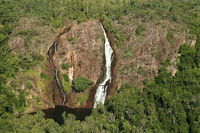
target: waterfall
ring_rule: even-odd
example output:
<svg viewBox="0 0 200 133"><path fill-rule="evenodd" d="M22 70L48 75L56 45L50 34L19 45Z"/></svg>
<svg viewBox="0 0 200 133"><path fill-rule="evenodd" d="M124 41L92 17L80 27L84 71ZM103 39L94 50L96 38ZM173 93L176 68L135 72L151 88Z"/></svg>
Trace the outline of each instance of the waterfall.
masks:
<svg viewBox="0 0 200 133"><path fill-rule="evenodd" d="M55 67L54 71L55 71L56 82L57 81L59 87L61 88L61 84L59 79L58 78L58 71Z"/></svg>
<svg viewBox="0 0 200 133"><path fill-rule="evenodd" d="M47 53L49 58L48 58L50 63L51 63L52 66L54 70L56 82L57 82L59 91L60 91L62 99L63 99L61 103L61 107L62 106L65 104L66 100L66 95L63 88L62 84L59 78L59 74L58 70L54 64L53 59L54 54L56 53L58 43L59 42L55 41L54 42L50 48L49 49Z"/></svg>
<svg viewBox="0 0 200 133"><path fill-rule="evenodd" d="M58 71L55 67L54 72L55 70L55 77L58 85L60 89L61 95L63 99L61 106L62 105L63 106L66 100L66 95L63 90L63 87L58 77Z"/></svg>
<svg viewBox="0 0 200 133"><path fill-rule="evenodd" d="M107 37L107 35L104 28L101 23L101 27L104 33L105 42L104 46L105 52L106 68L105 76L103 82L101 82L97 88L96 94L95 95L94 104L94 108L96 108L99 103L104 104L106 97L107 90L108 86L111 82L111 72L112 62L112 58L113 50Z"/></svg>

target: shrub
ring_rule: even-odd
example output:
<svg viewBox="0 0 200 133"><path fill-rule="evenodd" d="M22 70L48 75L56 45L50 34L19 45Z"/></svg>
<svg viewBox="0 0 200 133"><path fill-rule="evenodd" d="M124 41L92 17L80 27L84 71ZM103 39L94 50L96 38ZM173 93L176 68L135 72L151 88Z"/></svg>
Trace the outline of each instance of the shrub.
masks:
<svg viewBox="0 0 200 133"><path fill-rule="evenodd" d="M32 54L32 59L35 61L44 61L45 57L41 55L37 54Z"/></svg>
<svg viewBox="0 0 200 133"><path fill-rule="evenodd" d="M16 88L17 86L17 82L15 81L11 81L10 85L12 86L10 87Z"/></svg>
<svg viewBox="0 0 200 133"><path fill-rule="evenodd" d="M139 24L135 31L136 35L138 36L142 34L142 32L146 31L145 30L144 26L140 25Z"/></svg>
<svg viewBox="0 0 200 133"><path fill-rule="evenodd" d="M25 70L29 70L33 65L34 67L34 62L32 58L29 56L25 56L27 55L23 56L21 56L23 55L19 56L19 64L21 68Z"/></svg>
<svg viewBox="0 0 200 133"><path fill-rule="evenodd" d="M75 44L77 41L77 39L75 38L69 38L68 40L71 44Z"/></svg>
<svg viewBox="0 0 200 133"><path fill-rule="evenodd" d="M69 82L69 78L67 74L63 74L62 78L63 76L62 80L63 86L65 91L67 91L71 90L72 86L71 88L71 83Z"/></svg>
<svg viewBox="0 0 200 133"><path fill-rule="evenodd" d="M132 56L132 51L130 50L126 50L124 54L124 58L128 58Z"/></svg>
<svg viewBox="0 0 200 133"><path fill-rule="evenodd" d="M61 67L62 69L67 70L70 66L70 65L66 63L67 64L62 64Z"/></svg>
<svg viewBox="0 0 200 133"><path fill-rule="evenodd" d="M82 77L74 79L72 85L72 89L77 92L83 92L85 89L90 87L93 83L93 82L88 79L84 77Z"/></svg>
<svg viewBox="0 0 200 133"><path fill-rule="evenodd" d="M37 30L33 29L21 29L23 30L18 30L15 34L15 36L19 35L26 36L35 36L39 34Z"/></svg>
<svg viewBox="0 0 200 133"><path fill-rule="evenodd" d="M17 58L19 58L19 64L22 69L27 70L28 70L36 64L39 63L44 60L44 57L42 55L38 55L35 54L31 55L21 55Z"/></svg>
<svg viewBox="0 0 200 133"><path fill-rule="evenodd" d="M138 74L142 74L143 70L142 66L141 68L140 66L137 71Z"/></svg>
<svg viewBox="0 0 200 133"><path fill-rule="evenodd" d="M170 44L174 42L174 37L172 32L167 32L167 36L166 34L167 38L167 40Z"/></svg>
<svg viewBox="0 0 200 133"><path fill-rule="evenodd" d="M69 82L69 78L67 74L63 74L63 77L64 81Z"/></svg>
<svg viewBox="0 0 200 133"><path fill-rule="evenodd" d="M32 85L31 82L27 81L29 82L26 82L26 86L28 89L32 89Z"/></svg>
<svg viewBox="0 0 200 133"><path fill-rule="evenodd" d="M5 35L1 33L0 34L0 42L2 42L7 38L6 35Z"/></svg>
<svg viewBox="0 0 200 133"><path fill-rule="evenodd" d="M89 95L88 94L84 94L82 95L77 97L77 100L78 104L82 104L87 100Z"/></svg>
<svg viewBox="0 0 200 133"><path fill-rule="evenodd" d="M45 73L41 72L40 74L40 78L47 80L51 80L50 79Z"/></svg>

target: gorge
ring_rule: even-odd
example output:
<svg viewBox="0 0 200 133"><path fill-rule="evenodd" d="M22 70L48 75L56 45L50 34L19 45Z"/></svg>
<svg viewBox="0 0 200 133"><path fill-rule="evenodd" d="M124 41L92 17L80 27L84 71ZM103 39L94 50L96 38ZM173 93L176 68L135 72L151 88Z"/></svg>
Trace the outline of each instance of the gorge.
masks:
<svg viewBox="0 0 200 133"><path fill-rule="evenodd" d="M104 75L103 80L98 86L97 88L93 88L97 90L96 91L94 99L94 108L96 108L99 103L104 104L106 97L107 90L108 86L111 82L112 77L111 74L112 62L113 54L113 50L108 39L106 32L102 24L100 22L100 26L103 32L105 42L104 43L104 49L105 67L105 73L102 75ZM59 44L57 40L55 40L52 45L49 49L47 53L48 57L48 59L51 65L54 72L55 78L60 94L62 101L60 105L62 106L65 104L66 100L66 95L63 88L63 85L60 79L59 78L59 72L54 63L53 57L56 52L58 44ZM61 35L56 38L58 39ZM65 33L64 31L63 33Z"/></svg>
<svg viewBox="0 0 200 133"><path fill-rule="evenodd" d="M45 113L47 118L52 118L59 123L62 124L63 120L62 119L62 114L63 112L70 113L74 114L78 120L84 120L85 116L87 116L91 113L92 107L88 108L70 108L65 105L65 104L67 100L67 95L65 91L64 92L64 87L62 82L60 78L62 74L56 66L54 62L54 55L57 51L57 48L59 44L59 40L61 36L69 31L69 28L68 30L61 33L56 39L50 47L47 53L48 57L48 60L51 66L54 73L54 80L57 85L53 89L58 89L60 94L60 98L62 99L61 103L58 105L55 104L55 108L50 108L42 111L46 112ZM106 98L108 86L110 85L112 77L111 72L113 56L113 50L110 43L105 30L102 24L100 23L101 30L103 31L104 41L104 49L103 57L105 61L105 64L101 65L104 66L104 70L102 70L102 76L99 77L99 79L103 79L103 81L99 83L96 83L96 85L94 85L98 87L93 87L94 91L91 91L90 94L92 98L89 99L93 101L90 101L88 102L93 103L93 107L96 108L98 104L104 104ZM93 92L96 91L96 92L94 95ZM54 103L56 102L55 100Z"/></svg>
<svg viewBox="0 0 200 133"><path fill-rule="evenodd" d="M62 83L61 82L59 78L59 74L58 70L54 64L53 59L53 57L56 51L56 46L57 48L58 43L56 40L49 49L47 53L48 55L48 59L53 68L55 75L56 82L58 86L58 88L61 94L61 96L63 100L61 103L61 106L63 106L66 101L66 95L63 89Z"/></svg>

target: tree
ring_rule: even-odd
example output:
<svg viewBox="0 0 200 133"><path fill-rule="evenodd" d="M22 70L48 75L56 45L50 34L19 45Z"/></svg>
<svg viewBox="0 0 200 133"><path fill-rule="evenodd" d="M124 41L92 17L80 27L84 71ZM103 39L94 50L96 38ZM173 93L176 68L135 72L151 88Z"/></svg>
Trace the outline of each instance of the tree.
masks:
<svg viewBox="0 0 200 133"><path fill-rule="evenodd" d="M74 91L81 92L90 87L93 83L93 82L84 77L79 77L81 78L77 78L73 80L72 88Z"/></svg>

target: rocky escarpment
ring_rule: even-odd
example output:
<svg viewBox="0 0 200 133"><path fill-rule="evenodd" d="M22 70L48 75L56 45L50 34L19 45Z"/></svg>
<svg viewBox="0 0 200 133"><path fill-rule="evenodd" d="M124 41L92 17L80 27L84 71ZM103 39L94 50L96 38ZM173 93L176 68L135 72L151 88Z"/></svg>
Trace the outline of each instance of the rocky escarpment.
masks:
<svg viewBox="0 0 200 133"><path fill-rule="evenodd" d="M102 76L104 48L104 39L102 30L99 22L95 20L91 20L80 24L73 24L70 28L69 25L65 28L61 29L56 30L47 26L43 26L38 20L31 18L24 18L19 21L19 25L13 30L12 37L9 43L13 53L17 54L20 59L26 66L28 59L28 64L31 67L20 70L15 80L11 80L10 82L15 82L16 86L16 90L24 90L28 92L27 96L27 106L29 107L27 111L30 112L35 111L39 109L52 108L56 105L60 105L62 99L60 96L59 90L55 78L55 73L52 66L49 62L47 53L49 49L55 41L58 42L56 47L56 51L53 57L54 64L58 71L60 79L67 97L65 106L72 108L78 108L82 107L87 108L93 106L94 89L90 89L100 80ZM74 92L71 88L72 86L72 80L79 77L85 77L93 82L93 86L89 88L83 92L79 93ZM39 61L35 60L35 56L40 59L41 58L43 59Z"/></svg>
<svg viewBox="0 0 200 133"><path fill-rule="evenodd" d="M10 80L10 83L15 83L15 90L24 90L28 92L27 97L27 103L29 112L41 109L52 108L56 105L60 105L62 98L60 95L58 87L55 80L55 72L52 68L47 57L47 51L56 40L57 44L56 51L53 58L54 64L58 71L60 80L67 98L64 106L72 108L93 108L95 89L102 78L103 74L104 58L104 36L98 20L91 20L78 24L68 25L64 28L60 29L55 29L44 25L36 19L30 18L24 18L19 21L19 25L13 30L12 37L9 43L13 53L16 53L20 59L22 64L22 66L26 67L21 69L14 80ZM151 80L156 75L164 60L169 59L171 63L170 70L175 71L174 63L176 63L176 58L178 55L178 48L184 43L194 43L195 40L187 40L187 36L188 36L186 28L177 24L168 22L157 23L143 22L125 17L122 20L113 22L112 25L116 28L117 32L125 38L119 45L116 45L113 33L108 33L108 38L109 38L115 53L115 58L112 75L112 85L109 93L110 95L126 83L142 87L145 79ZM77 93L72 90L72 81L79 77L85 77L92 81L94 85L82 92Z"/></svg>

